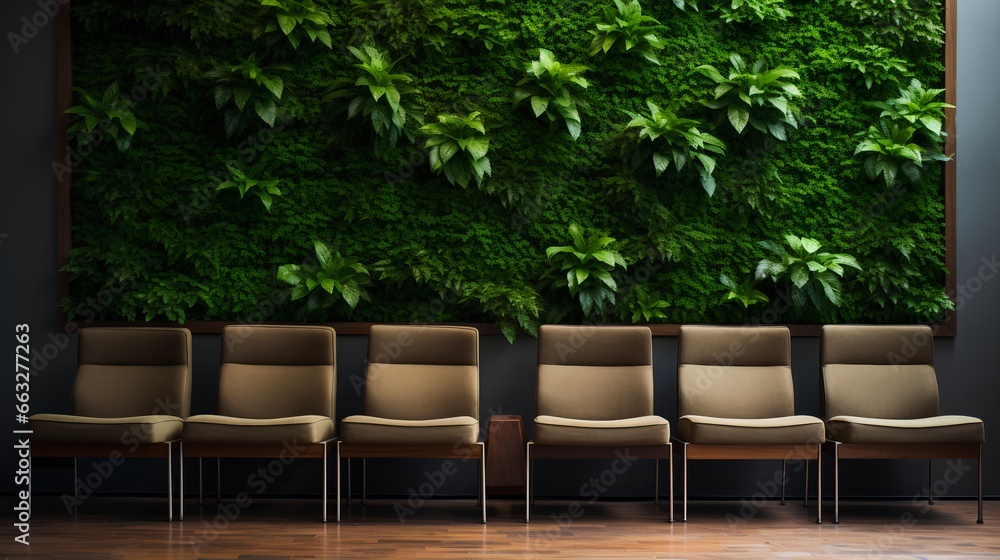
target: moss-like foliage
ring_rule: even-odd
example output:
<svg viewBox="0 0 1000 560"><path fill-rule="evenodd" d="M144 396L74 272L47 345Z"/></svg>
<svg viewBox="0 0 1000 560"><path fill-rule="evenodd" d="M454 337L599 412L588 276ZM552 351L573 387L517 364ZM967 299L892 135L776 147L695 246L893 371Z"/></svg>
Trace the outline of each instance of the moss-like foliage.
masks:
<svg viewBox="0 0 1000 560"><path fill-rule="evenodd" d="M608 238L629 266L613 271L618 298L589 315L602 321L650 320L642 294L656 294L656 322L746 322L774 316L771 303L745 307L722 303L728 290L718 278L747 278L767 254L760 241L780 242L788 234L815 239L830 253L850 253L862 268L844 275L840 306L806 307L778 314L778 321L909 322L932 319L946 306L941 163L925 164L919 181L891 184L869 178L853 151L881 112L867 103L899 96L895 81L863 83L847 60L871 43L856 14L831 1L787 0L788 20L729 25L710 11L679 10L674 2L642 2L642 13L660 21L658 66L636 56L589 56L592 33L611 0L314 0L315 8L331 15L331 50L321 41L301 41L296 49L276 49L252 32L262 25L259 0L204 0L159 2L79 0L74 21L74 85L97 95L116 81L137 118L148 125L124 153L108 142L82 149L73 169L73 249L67 262L72 288L62 306L73 314L113 319L293 320L302 305L276 277L279 265L310 264L316 241L372 270L368 301L327 309L327 320L498 322L509 337L556 316L571 323L585 319L579 303L567 289L552 285L545 248L566 245L569 223ZM735 133L722 112L705 107L715 91L695 70L703 64L728 69L731 54L798 72L800 128L788 130L787 140ZM415 141L388 145L379 155L328 95L359 72L348 47L386 49L398 72L413 77L422 113L402 124ZM636 165L636 143L626 132L630 113L644 112L648 101L700 122L727 146L714 167L715 195L707 197L696 174L665 174L658 179L647 159ZM526 61L536 58L544 48L563 63L588 65L581 134L576 141L560 126L540 126L531 112L511 102ZM488 137L491 174L463 189L431 171L418 117L479 112ZM918 80L930 89L943 82L942 45L933 41L906 41L877 51L907 70L897 83ZM229 168L255 171L282 185L270 208L215 188L231 176ZM261 78L230 71L245 60L283 70L280 96L234 83L224 104L217 95L219 68L252 84ZM774 302L783 301L774 283L756 284ZM913 17L939 17L941 2L929 2L933 9ZM93 300L106 285L116 286L113 297Z"/></svg>

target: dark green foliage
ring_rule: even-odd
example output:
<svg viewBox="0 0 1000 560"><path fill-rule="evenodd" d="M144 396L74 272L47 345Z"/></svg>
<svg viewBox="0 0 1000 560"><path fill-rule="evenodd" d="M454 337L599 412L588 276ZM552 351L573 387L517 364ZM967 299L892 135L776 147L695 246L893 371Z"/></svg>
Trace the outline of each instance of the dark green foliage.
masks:
<svg viewBox="0 0 1000 560"><path fill-rule="evenodd" d="M698 129L701 123L691 119L680 118L670 110L660 108L651 101L646 101L651 113L649 117L626 111L633 118L626 126L626 130L639 129L634 134L635 140L639 147L640 160L651 151L651 157L655 171L658 178L673 162L675 173L682 173L687 165L697 170L702 186L710 197L715 193L716 182L712 175L716 166L716 157L725 153L725 144L717 138ZM648 150L643 140L648 140L653 149Z"/></svg>
<svg viewBox="0 0 1000 560"><path fill-rule="evenodd" d="M205 77L214 85L213 92L216 109L224 109L224 122L227 136L231 136L243 126L245 117L253 115L269 126L273 126L278 114L278 103L281 99L284 91L284 82L279 73L292 70L290 66L283 64L274 64L261 67L257 54L252 54L235 65L216 64L215 68L205 73Z"/></svg>
<svg viewBox="0 0 1000 560"><path fill-rule="evenodd" d="M727 76L711 65L702 65L695 69L715 84L712 99L703 103L710 108L725 110L727 119L736 132L742 135L748 124L761 133L768 134L780 140L787 140L787 126L799 128L795 113L799 110L792 100L802 95L792 80L800 80L799 74L788 68L780 67L769 70L765 61L760 58L750 67L739 54L730 54L731 68Z"/></svg>
<svg viewBox="0 0 1000 560"><path fill-rule="evenodd" d="M475 179L477 186L481 186L485 176L491 174L491 164L487 155L489 148L489 141L480 113L477 111L465 116L452 114L438 114L438 122L425 125L419 131L428 137L425 147L428 152L431 171L445 176L451 184L457 184L464 188L468 186L471 180Z"/></svg>
<svg viewBox="0 0 1000 560"><path fill-rule="evenodd" d="M321 241L314 242L315 260L299 264L282 265L277 271L277 279L291 286L291 301L306 299L305 305L299 309L298 316L303 320L313 318L322 320L326 318L326 310L342 301L352 310L356 308L361 299L370 300L366 287L370 282L370 273L357 259L342 257L339 251L333 252Z"/></svg>
<svg viewBox="0 0 1000 560"><path fill-rule="evenodd" d="M865 37L871 41L885 42L886 38L897 41L901 45L908 41L920 43L943 44L944 27L940 16L941 8L941 0L839 0L840 8L854 13L860 23Z"/></svg>
<svg viewBox="0 0 1000 560"><path fill-rule="evenodd" d="M528 63L525 77L518 82L514 94L514 102L516 106L526 100L530 100L530 106L536 118L544 115L550 123L555 123L561 116L573 140L577 139L581 132L581 117L579 109L587 105L578 94L578 90L587 88L589 84L583 74L587 69L585 65L560 63L548 49L539 49L539 60Z"/></svg>
<svg viewBox="0 0 1000 560"><path fill-rule="evenodd" d="M847 254L819 252L822 245L817 240L788 234L785 238L788 247L769 241L761 241L760 245L773 255L762 259L757 267L755 275L757 280L770 279L776 284L787 289L796 307L803 307L809 302L820 312L829 304L839 307L842 303L841 293L842 289L841 278L843 278L847 267L861 270L861 266L853 256ZM751 291L751 302L756 295Z"/></svg>
<svg viewBox="0 0 1000 560"><path fill-rule="evenodd" d="M327 12L319 8L310 0L260 0L261 7L258 12L259 25L253 29L253 38L264 38L268 46L273 46L284 40L288 41L292 48L296 49L307 40L311 43L318 41L328 48L332 48L332 41L328 28L336 23Z"/></svg>
<svg viewBox="0 0 1000 560"><path fill-rule="evenodd" d="M551 275L553 288L567 287L572 296L578 297L584 316L590 316L594 313L600 314L607 304L616 305L616 293L619 287L612 274L619 268L624 269L628 266L621 254L610 246L616 239L598 234L586 236L583 228L574 223L568 228L573 244L564 246L551 246L546 249L545 254L554 267Z"/></svg>
<svg viewBox="0 0 1000 560"><path fill-rule="evenodd" d="M236 188L240 194L240 199L244 198L247 193L252 191L262 202L266 210L270 211L273 200L273 195L282 195L278 187L279 181L275 179L263 179L255 178L258 168L251 168L248 172L244 172L227 163L227 167L231 176L218 184L217 190L223 190L229 188Z"/></svg>
<svg viewBox="0 0 1000 560"><path fill-rule="evenodd" d="M786 0L711 0L712 10L717 12L720 18L727 23L760 23L773 20L784 21L793 14L783 6Z"/></svg>
<svg viewBox="0 0 1000 560"><path fill-rule="evenodd" d="M630 0L626 3L622 0L614 0L615 7L604 6L604 17L590 33L594 35L589 54L592 56L602 52L606 54L613 48L621 52L636 52L654 64L659 64L657 54L663 47L662 41L657 37L655 31L661 24L654 18L642 14L642 9L638 0Z"/></svg>
<svg viewBox="0 0 1000 560"><path fill-rule="evenodd" d="M414 78L406 73L393 73L399 60L391 61L389 53L366 44L363 48L347 47L349 52L360 61L355 65L360 71L349 77L338 80L336 88L324 98L333 101L337 107L337 113L346 113L346 120L356 122L368 120L370 124L362 126L374 133L376 152L383 154L391 148L395 147L401 134L413 142L413 134L407 127L408 120L423 123L422 109L415 100L421 91L412 85Z"/></svg>
<svg viewBox="0 0 1000 560"><path fill-rule="evenodd" d="M304 38L298 48L271 48L253 36L260 0L74 0L74 85L99 95L114 81L148 129L139 131L125 153L108 145L92 150L73 171L73 247L66 265L71 291L61 306L76 318L294 321L308 297L293 301L276 269L314 255L316 239L372 267L368 295L353 311L343 300L321 310L328 320L451 322L497 322L507 336L530 331L541 321L632 320L638 310L640 321L740 323L778 307L781 296L769 279L756 286L776 305L721 303L720 273L742 280L768 252L756 242L802 232L838 251L848 248L863 268L842 280L841 305L782 312L771 321L908 322L934 319L945 306L941 166L924 161L920 178L887 187L866 177L862 162L851 158L860 132L877 123L881 110L864 103L901 97L891 80L868 89L845 59L881 39L866 37L857 11L836 2L786 1L794 17L757 24L726 23L702 0L700 11L677 9L677 2L643 2L643 14L660 20L658 66L626 53L588 58L591 33L609 1L312 0L336 21L328 27L333 50ZM481 113L492 171L479 188L458 188L432 172L423 138L386 147L377 157L369 140L342 133L351 121L330 118L334 110L324 96L361 72L347 47L369 44L390 51L422 94L405 124L437 121L437 115ZM706 64L728 69L732 52L798 72L800 128L781 142L768 133L737 135L724 113L700 104L714 95L695 69ZM644 111L647 98L705 126L697 129L727 141L726 154L714 154L716 193L709 199L694 176L657 175L648 158L636 169L621 154L637 144L624 135L625 111ZM585 317L579 297L546 284L546 247L566 245L571 222L613 238L627 269L615 266L616 301L593 305ZM541 47L565 63L589 60L587 102L577 142L568 135L560 114L552 128L536 121L532 109L512 105L512 92ZM282 97L255 83L252 91L271 96L277 109L271 126L249 98L240 111L233 97L217 109L214 78L204 75L219 67L224 77L244 79L231 69L254 55L258 69L287 64L295 70L262 73L282 77ZM916 78L927 89L942 87L941 49L936 43L908 40L901 46L891 41L877 59L904 59L908 71L897 73L900 86ZM231 177L227 164L258 179L282 181L270 211L217 186ZM240 117L228 138L223 132L227 109ZM916 24L932 26L941 20L914 14ZM910 142L927 141L919 130Z"/></svg>
<svg viewBox="0 0 1000 560"><path fill-rule="evenodd" d="M847 63L860 74L860 78L865 84L868 89L884 83L899 84L899 78L908 72L908 67L905 60L892 56L892 51L888 48L876 45L866 45L862 47L855 47L851 54L853 56L843 58L843 62Z"/></svg>
<svg viewBox="0 0 1000 560"><path fill-rule="evenodd" d="M67 138L75 139L81 144L102 144L104 134L112 136L119 151L125 151L131 146L134 133L140 128L145 128L145 124L138 120L132 110L132 102L121 97L117 81L106 88L99 99L80 88L73 88L81 103L69 108L64 112L74 115L67 130Z"/></svg>

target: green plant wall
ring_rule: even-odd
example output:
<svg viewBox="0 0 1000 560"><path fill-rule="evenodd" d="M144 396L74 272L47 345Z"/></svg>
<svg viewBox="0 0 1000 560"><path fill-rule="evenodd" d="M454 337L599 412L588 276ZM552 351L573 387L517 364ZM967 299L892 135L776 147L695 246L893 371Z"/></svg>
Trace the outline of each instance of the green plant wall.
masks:
<svg viewBox="0 0 1000 560"><path fill-rule="evenodd" d="M590 55L611 2L523 0L317 0L306 2L231 0L157 2L95 0L74 2L74 85L96 99L114 82L139 125L125 150L110 135L73 141L73 248L66 264L72 286L63 306L71 316L108 283L123 289L96 314L102 319L402 321L496 321L509 336L548 321L669 322L910 322L934 319L946 307L941 163L924 162L919 177L893 182L870 178L855 150L881 111L865 103L891 100L914 78L930 89L943 83L940 3L918 0L902 24L879 18L889 4L878 0L751 2L734 18L736 2L643 2L642 34L656 38L629 50L625 41ZM738 134L722 109L710 108L716 85L696 68L710 64L726 76L733 55L797 72L794 122L783 141L750 125ZM759 261L772 256L760 241L782 244L787 234L818 240L826 252L852 254L862 269L844 271L840 306L784 306L781 283L753 279ZM710 197L693 164L677 173L675 161L663 171L640 155L632 116L648 114L647 101L688 120L726 144L724 154L713 154L715 191ZM394 73L409 76L407 117L393 143L375 134L365 115L349 120L344 101L331 93L352 86L362 73L349 47L386 50ZM628 267L609 266L618 296L585 314L545 249L572 244L571 223L609 244ZM464 184L431 169L425 144L439 114L468 115L478 111L488 143L489 172ZM310 307L278 275L279 266L294 264L316 267L316 240L368 271L364 295L353 307L341 297ZM562 64L584 64L586 87L567 85L578 105L581 134L574 140L564 113L539 114L513 95L543 48ZM722 274L771 298L749 308L727 299ZM288 33L275 14L292 4L318 16ZM898 26L922 29L915 40L897 36Z"/></svg>

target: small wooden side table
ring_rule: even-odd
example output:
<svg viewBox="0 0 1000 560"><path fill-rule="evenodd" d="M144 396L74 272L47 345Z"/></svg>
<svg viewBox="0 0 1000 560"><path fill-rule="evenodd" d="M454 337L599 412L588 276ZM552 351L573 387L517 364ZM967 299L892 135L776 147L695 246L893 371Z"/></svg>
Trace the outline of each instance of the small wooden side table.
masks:
<svg viewBox="0 0 1000 560"><path fill-rule="evenodd" d="M486 438L486 480L487 494L502 495L523 494L526 490L525 454L526 442L521 415L492 415L489 420Z"/></svg>

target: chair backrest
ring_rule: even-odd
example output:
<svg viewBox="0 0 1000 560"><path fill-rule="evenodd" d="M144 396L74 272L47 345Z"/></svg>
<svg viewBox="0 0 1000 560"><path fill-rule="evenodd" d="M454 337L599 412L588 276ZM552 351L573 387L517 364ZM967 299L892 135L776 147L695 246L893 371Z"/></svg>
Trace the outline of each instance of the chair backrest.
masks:
<svg viewBox="0 0 1000 560"><path fill-rule="evenodd" d="M939 393L933 362L933 333L930 327L921 325L825 325L821 332L821 413L824 419L844 415L891 419L909 419L935 416L939 414Z"/></svg>
<svg viewBox="0 0 1000 560"><path fill-rule="evenodd" d="M394 325L372 325L368 341L368 361L365 380L365 414L373 416L403 420L423 420L463 416L479 419L479 333L475 328L454 326Z"/></svg>
<svg viewBox="0 0 1000 560"><path fill-rule="evenodd" d="M190 415L192 341L190 332L183 328L120 327L91 327L80 330L78 342L78 367L73 390L72 409L74 415L106 418L153 415L167 415L185 418Z"/></svg>
<svg viewBox="0 0 1000 560"><path fill-rule="evenodd" d="M653 415L653 379L651 330L647 327L544 325L539 329L538 344L538 374L536 398L536 414L584 420L611 420Z"/></svg>
<svg viewBox="0 0 1000 560"><path fill-rule="evenodd" d="M335 417L336 381L336 334L333 328L322 326L300 325L231 325L224 328L222 339L222 360L219 385L218 413L227 416L262 419L306 415Z"/></svg>
<svg viewBox="0 0 1000 560"><path fill-rule="evenodd" d="M678 416L697 415L725 418L769 418L794 415L794 394L791 366L789 329L782 326L717 326L683 325L680 329L678 355Z"/></svg>

